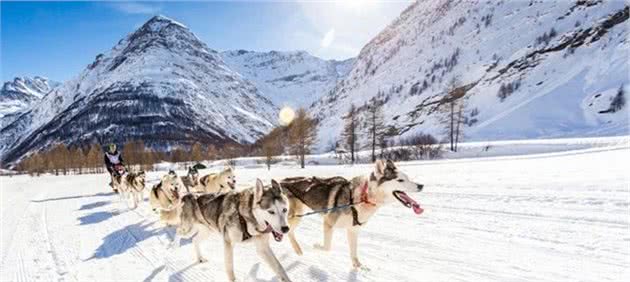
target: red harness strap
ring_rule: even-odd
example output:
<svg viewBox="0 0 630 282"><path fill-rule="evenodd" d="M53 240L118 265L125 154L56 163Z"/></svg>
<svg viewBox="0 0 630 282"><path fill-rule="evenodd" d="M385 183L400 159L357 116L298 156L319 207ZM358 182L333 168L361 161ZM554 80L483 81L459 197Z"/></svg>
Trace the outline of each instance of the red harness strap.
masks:
<svg viewBox="0 0 630 282"><path fill-rule="evenodd" d="M362 185L361 190L360 199L360 203L363 203L376 206L375 205L377 204L369 200L368 182L367 181Z"/></svg>

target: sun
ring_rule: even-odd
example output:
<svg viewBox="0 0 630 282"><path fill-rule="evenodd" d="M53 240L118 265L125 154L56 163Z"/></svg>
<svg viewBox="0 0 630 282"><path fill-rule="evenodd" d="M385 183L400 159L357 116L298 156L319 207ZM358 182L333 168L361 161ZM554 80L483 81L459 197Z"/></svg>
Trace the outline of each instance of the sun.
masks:
<svg viewBox="0 0 630 282"><path fill-rule="evenodd" d="M293 109L290 107L286 106L282 108L279 113L279 120L282 125L287 125L291 123L295 117L295 113Z"/></svg>

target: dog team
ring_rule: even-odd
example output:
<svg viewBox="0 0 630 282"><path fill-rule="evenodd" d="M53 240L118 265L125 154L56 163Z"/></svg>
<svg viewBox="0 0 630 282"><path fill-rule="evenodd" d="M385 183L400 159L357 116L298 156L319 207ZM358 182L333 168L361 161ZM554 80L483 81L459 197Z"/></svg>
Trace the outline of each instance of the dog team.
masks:
<svg viewBox="0 0 630 282"><path fill-rule="evenodd" d="M223 237L225 269L229 281L235 281L233 265L233 244L253 242L260 257L274 272L281 281L291 281L285 270L272 251L269 244L270 237L279 242L287 234L291 245L298 256L303 253L296 237L296 230L302 216L318 213L323 216L323 244L317 244L316 248L329 251L334 229L346 229L352 263L355 268L361 267L357 246L359 230L383 205L397 201L419 214L423 212L419 204L405 193L422 190L423 185L415 183L390 160L376 160L373 171L365 175L348 179L339 176L330 178L308 177L293 177L277 181L272 179L267 185L257 178L254 187L237 190L234 169L229 166L219 172L200 177L197 168L189 168L187 176L179 177L173 170L161 177L160 182L149 190L149 202L153 210L158 213L161 222L176 229L176 235L171 246L179 246L180 238L192 238L196 262L202 263L206 261L201 253L199 244L213 233L217 233ZM145 173L124 173L112 175L112 187L119 193L122 200L131 199L133 208L143 201L143 190L145 186Z"/></svg>

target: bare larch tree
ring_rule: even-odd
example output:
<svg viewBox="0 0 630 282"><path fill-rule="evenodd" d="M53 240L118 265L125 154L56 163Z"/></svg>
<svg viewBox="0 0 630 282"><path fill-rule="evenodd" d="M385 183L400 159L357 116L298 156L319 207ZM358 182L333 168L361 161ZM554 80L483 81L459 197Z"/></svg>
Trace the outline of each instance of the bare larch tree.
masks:
<svg viewBox="0 0 630 282"><path fill-rule="evenodd" d="M367 110L365 113L365 126L367 133L368 141L368 145L371 150L372 163L376 161L376 148L383 144L387 131L387 129L384 123L384 119L382 109L383 102L373 97L369 102L367 106Z"/></svg>
<svg viewBox="0 0 630 282"><path fill-rule="evenodd" d="M293 154L298 158L301 168L305 168L305 156L310 153L313 146L316 140L316 123L309 116L304 108L301 108L296 111L295 117L289 125L289 145Z"/></svg>
<svg viewBox="0 0 630 282"><path fill-rule="evenodd" d="M355 164L355 153L358 148L358 135L359 127L360 123L359 116L357 109L352 103L347 113L343 118L345 122L344 128L341 135L342 143L346 146L349 151L351 158L351 163Z"/></svg>

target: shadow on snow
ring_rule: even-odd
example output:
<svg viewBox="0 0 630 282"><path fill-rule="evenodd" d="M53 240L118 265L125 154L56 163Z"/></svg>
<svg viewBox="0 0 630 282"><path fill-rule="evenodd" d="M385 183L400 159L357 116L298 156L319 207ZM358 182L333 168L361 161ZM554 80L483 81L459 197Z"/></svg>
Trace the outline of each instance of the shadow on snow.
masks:
<svg viewBox="0 0 630 282"><path fill-rule="evenodd" d="M101 212L96 212L83 216L79 217L78 220L80 221L79 225L82 225L97 224L107 220L118 214L114 213L105 211L99 211Z"/></svg>
<svg viewBox="0 0 630 282"><path fill-rule="evenodd" d="M152 230L147 229L154 223L143 220L142 222L131 224L113 232L104 237L101 245L97 248L92 256L85 260L108 258L123 253L137 245L137 243L145 240L153 236L159 236L167 232L163 228L151 229Z"/></svg>
<svg viewBox="0 0 630 282"><path fill-rule="evenodd" d="M110 201L100 201L92 203L82 205L79 209L80 210L87 210L96 208L104 206L111 203Z"/></svg>

